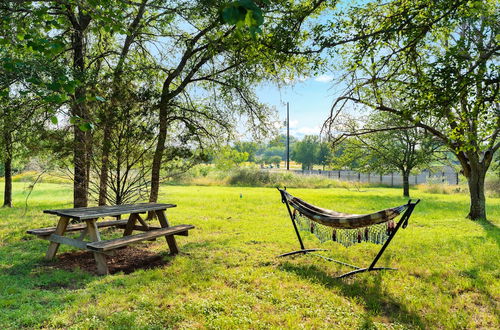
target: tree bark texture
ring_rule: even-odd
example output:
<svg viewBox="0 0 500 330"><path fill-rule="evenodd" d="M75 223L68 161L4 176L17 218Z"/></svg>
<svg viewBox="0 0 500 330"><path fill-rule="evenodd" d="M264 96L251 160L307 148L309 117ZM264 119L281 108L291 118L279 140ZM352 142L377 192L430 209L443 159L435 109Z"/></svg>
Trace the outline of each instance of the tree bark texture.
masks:
<svg viewBox="0 0 500 330"><path fill-rule="evenodd" d="M403 196L408 198L410 197L409 182L409 171L404 170L403 172L402 170L403 184Z"/></svg>
<svg viewBox="0 0 500 330"><path fill-rule="evenodd" d="M9 121L8 120L8 115L4 119L3 126L4 150L4 169L5 173L4 192L4 198L3 207L12 207L12 166L13 144L12 133ZM8 111L7 109L6 115Z"/></svg>
<svg viewBox="0 0 500 330"><path fill-rule="evenodd" d="M160 105L159 118L159 132L158 139L154 155L153 160L151 175L151 188L149 202L153 203L157 202L159 190L159 186L161 166L163 155L165 149L165 145L167 133L167 118L168 110L166 105Z"/></svg>
<svg viewBox="0 0 500 330"><path fill-rule="evenodd" d="M12 165L12 160L10 156L7 156L7 157L4 162L5 177L4 194L4 199L3 206L6 207L12 207L12 170L11 163Z"/></svg>
<svg viewBox="0 0 500 330"><path fill-rule="evenodd" d="M486 208L485 185L485 180L486 174L493 158L493 152L488 151L481 155L476 152L469 151L471 152L461 152L455 153L461 164L464 176L467 178L469 190L470 204L470 209L467 218L473 220L486 219Z"/></svg>
<svg viewBox="0 0 500 330"><path fill-rule="evenodd" d="M79 129L78 125L74 125L73 157L74 173L74 192L73 201L74 207L86 207L88 204L88 192L90 152L90 132ZM83 14L80 12L76 15L71 11L69 16L73 26L72 42L73 48L73 68L76 76L82 81L84 81L85 69L85 42L84 33L90 22L90 16ZM78 117L85 121L89 120L88 110L85 102L86 92L85 84L84 82L76 88L73 102L71 106L71 110L72 116Z"/></svg>
<svg viewBox="0 0 500 330"><path fill-rule="evenodd" d="M473 220L486 219L486 207L485 190L484 192L485 185L485 181L486 171L479 169L476 170L471 172L468 178L467 176L469 190L470 200L470 209L469 213L467 217Z"/></svg>

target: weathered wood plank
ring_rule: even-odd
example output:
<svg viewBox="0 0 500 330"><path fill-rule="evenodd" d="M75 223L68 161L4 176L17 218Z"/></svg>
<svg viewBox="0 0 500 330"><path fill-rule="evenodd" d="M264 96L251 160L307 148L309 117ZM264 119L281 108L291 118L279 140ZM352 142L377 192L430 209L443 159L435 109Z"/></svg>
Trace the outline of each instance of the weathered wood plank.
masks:
<svg viewBox="0 0 500 330"><path fill-rule="evenodd" d="M32 234L40 236L44 236L49 235L55 233L56 227L45 227L47 228L32 229L27 231L28 234ZM106 227L124 225L126 224L128 220L121 220L117 221L113 220L114 221L104 221L96 222L97 228ZM68 225L65 232L69 232L85 230L86 226L86 223L80 223L78 224Z"/></svg>
<svg viewBox="0 0 500 330"><path fill-rule="evenodd" d="M179 252L177 244L174 236L169 235L165 236L165 237L170 250L170 253L175 255ZM170 227L166 216L164 210L157 210L155 212L160 223L161 227L166 228Z"/></svg>
<svg viewBox="0 0 500 330"><path fill-rule="evenodd" d="M98 274L103 275L109 274L109 272L106 261L106 257L101 253L97 252L94 252L94 258L96 262L97 266L97 270ZM97 242L101 241L100 235L98 229L96 225L96 220L94 219L90 219L86 220L88 232L90 237L93 242ZM89 245L93 243L88 243L86 248L89 248Z"/></svg>
<svg viewBox="0 0 500 330"><path fill-rule="evenodd" d="M90 243L87 244L87 248L97 251L106 251L111 250L134 243L158 237L176 235L187 231L195 227L191 225L178 225L175 226L148 231L143 233L109 240Z"/></svg>
<svg viewBox="0 0 500 330"><path fill-rule="evenodd" d="M145 203L140 204L121 205L111 206L88 207L82 208L60 209L49 210L45 210L42 212L49 214L53 214L81 220L93 219L108 216L116 216L124 214L139 213L145 213L150 211L163 210L177 206L173 204Z"/></svg>
<svg viewBox="0 0 500 330"><path fill-rule="evenodd" d="M57 235L63 236L65 232L69 222L70 218L62 216L60 219L54 232ZM56 254L60 244L61 243L51 242L46 253L45 259L53 259Z"/></svg>
<svg viewBox="0 0 500 330"><path fill-rule="evenodd" d="M133 230L138 231L148 231L162 228L163 227L151 226L146 227L142 226L136 225L133 228ZM126 224L121 224L117 226L117 228L124 229L126 228Z"/></svg>

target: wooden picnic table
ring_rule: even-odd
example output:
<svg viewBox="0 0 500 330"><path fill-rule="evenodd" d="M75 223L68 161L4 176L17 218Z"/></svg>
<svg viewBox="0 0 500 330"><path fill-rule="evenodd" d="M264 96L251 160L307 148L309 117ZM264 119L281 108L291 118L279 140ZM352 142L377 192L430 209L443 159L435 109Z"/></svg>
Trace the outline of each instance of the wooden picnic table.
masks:
<svg viewBox="0 0 500 330"><path fill-rule="evenodd" d="M195 227L191 225L182 225L170 226L164 211L177 206L174 204L143 203L139 204L62 209L44 210L44 213L56 215L60 217L56 227L43 228L28 230L27 233L36 235L43 239L49 240L50 244L46 253L46 258L51 259L55 257L60 244L65 244L93 252L99 274L109 274L105 254L112 254L115 249L137 242L148 240L153 240L158 237L165 236L171 254L178 254L178 248L174 235L187 236L189 230ZM116 227L124 229L123 237L107 240L102 240L98 229L104 227ZM151 226L143 220L140 214L153 211L159 221L160 227ZM130 214L128 220L96 221L100 218L111 216L118 217L125 214ZM74 232L81 231L80 238L71 238L63 235L67 232ZM76 224L69 225L71 218L80 222ZM134 230L143 232L139 234L131 235ZM83 241L87 235L91 241Z"/></svg>

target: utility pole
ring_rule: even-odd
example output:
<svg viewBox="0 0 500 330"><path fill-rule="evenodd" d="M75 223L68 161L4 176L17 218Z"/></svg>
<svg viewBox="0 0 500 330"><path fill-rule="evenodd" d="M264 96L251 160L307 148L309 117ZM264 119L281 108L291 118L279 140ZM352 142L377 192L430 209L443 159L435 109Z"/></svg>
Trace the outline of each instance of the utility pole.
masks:
<svg viewBox="0 0 500 330"><path fill-rule="evenodd" d="M287 152L287 170L289 170L290 161L289 156L290 150L289 133L289 122L290 124L289 117L289 104L287 101Z"/></svg>

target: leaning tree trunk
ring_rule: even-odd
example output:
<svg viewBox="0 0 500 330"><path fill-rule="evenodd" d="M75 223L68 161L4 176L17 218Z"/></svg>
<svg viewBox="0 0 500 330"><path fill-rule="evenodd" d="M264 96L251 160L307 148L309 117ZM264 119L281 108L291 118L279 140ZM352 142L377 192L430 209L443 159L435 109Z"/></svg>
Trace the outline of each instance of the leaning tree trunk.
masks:
<svg viewBox="0 0 500 330"><path fill-rule="evenodd" d="M166 135L166 131L160 130L157 144L153 159L151 178L151 189L150 193L149 202L153 203L157 202L159 191L159 187L161 164L165 147Z"/></svg>
<svg viewBox="0 0 500 330"><path fill-rule="evenodd" d="M5 177L4 195L4 199L3 206L6 207L12 207L12 170L11 163L12 165L12 160L10 156L7 156L4 163Z"/></svg>
<svg viewBox="0 0 500 330"><path fill-rule="evenodd" d="M403 196L408 198L410 197L409 180L409 176L410 172L407 170L403 170L402 172L403 180Z"/></svg>
<svg viewBox="0 0 500 330"><path fill-rule="evenodd" d="M484 187L485 187L485 181L486 171L479 166L475 169L475 165L467 178L468 182L469 191L470 199L470 209L469 213L467 217L473 220L486 219L486 203Z"/></svg>
<svg viewBox="0 0 500 330"><path fill-rule="evenodd" d="M153 159L152 169L151 174L151 184L149 202L152 203L156 203L158 199L160 179L161 166L163 155L165 149L165 145L167 133L167 126L168 106L164 103L160 104L159 117L159 132L158 139ZM150 212L148 215L148 219L154 218L154 212Z"/></svg>

